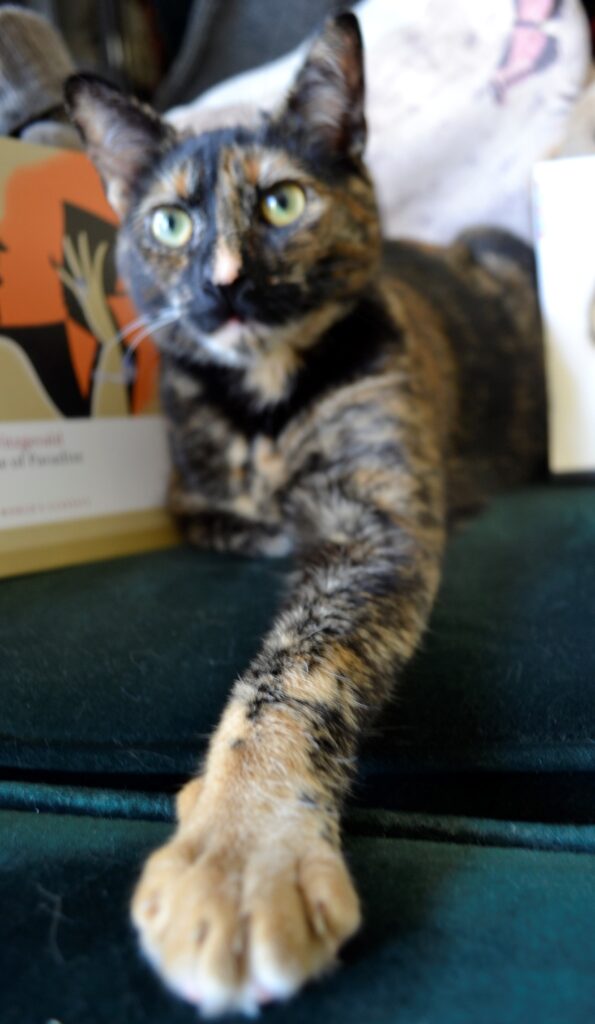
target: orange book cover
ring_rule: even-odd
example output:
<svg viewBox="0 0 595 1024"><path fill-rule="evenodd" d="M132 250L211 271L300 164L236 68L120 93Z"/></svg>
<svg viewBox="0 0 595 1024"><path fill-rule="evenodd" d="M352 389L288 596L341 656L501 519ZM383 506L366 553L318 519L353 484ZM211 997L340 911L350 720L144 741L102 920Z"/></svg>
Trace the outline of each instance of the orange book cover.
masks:
<svg viewBox="0 0 595 1024"><path fill-rule="evenodd" d="M164 508L168 466L165 426L158 407L158 355L144 322L138 317L116 274L114 253L118 219L105 200L98 176L85 155L3 139L0 143L0 576L140 550L175 542L176 534Z"/></svg>

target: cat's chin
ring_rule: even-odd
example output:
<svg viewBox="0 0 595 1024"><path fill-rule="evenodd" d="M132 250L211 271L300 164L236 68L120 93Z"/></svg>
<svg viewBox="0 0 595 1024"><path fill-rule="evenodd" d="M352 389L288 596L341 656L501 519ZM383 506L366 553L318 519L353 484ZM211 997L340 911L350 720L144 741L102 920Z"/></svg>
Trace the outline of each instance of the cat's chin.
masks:
<svg viewBox="0 0 595 1024"><path fill-rule="evenodd" d="M225 366L244 368L249 366L254 362L257 333L254 326L249 323L235 319L230 319L215 331L206 333L194 327L193 332L197 345L197 356L201 358L206 356L209 360Z"/></svg>
<svg viewBox="0 0 595 1024"><path fill-rule="evenodd" d="M214 331L206 333L193 324L192 333L197 345L197 357L201 360L206 357L210 361L226 366L248 369L257 365L270 349L272 342L284 332L277 327L254 321L242 321L233 317Z"/></svg>

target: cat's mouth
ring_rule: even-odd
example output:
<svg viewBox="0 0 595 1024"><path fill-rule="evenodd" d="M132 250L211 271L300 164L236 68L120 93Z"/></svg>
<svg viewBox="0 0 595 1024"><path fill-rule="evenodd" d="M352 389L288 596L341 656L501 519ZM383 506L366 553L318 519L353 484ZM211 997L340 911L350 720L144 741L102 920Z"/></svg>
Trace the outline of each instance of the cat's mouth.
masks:
<svg viewBox="0 0 595 1024"><path fill-rule="evenodd" d="M209 282L204 284L200 296L197 296L189 313L196 329L204 334L214 334L245 323L253 318L256 311L253 283L246 277L242 277L227 285L215 285Z"/></svg>
<svg viewBox="0 0 595 1024"><path fill-rule="evenodd" d="M269 288L263 293L250 278L245 277L237 280L230 286L220 286L206 285L185 313L184 324L197 346L197 356L207 354L211 359L227 365L249 366L267 353L274 344L279 331L283 331L295 320L296 292L295 286Z"/></svg>
<svg viewBox="0 0 595 1024"><path fill-rule="evenodd" d="M225 331L228 327L239 327L245 324L248 319L246 315L227 308L220 308L222 309L192 310L189 315L189 319L195 331L200 334L212 335L221 331Z"/></svg>
<svg viewBox="0 0 595 1024"><path fill-rule="evenodd" d="M229 285L215 285L210 282L204 283L186 313L197 331L210 335L222 331L227 332L234 328L267 325L271 328L282 326L294 318L299 311L304 312L304 296L299 286L290 282L257 282L246 275L238 278Z"/></svg>

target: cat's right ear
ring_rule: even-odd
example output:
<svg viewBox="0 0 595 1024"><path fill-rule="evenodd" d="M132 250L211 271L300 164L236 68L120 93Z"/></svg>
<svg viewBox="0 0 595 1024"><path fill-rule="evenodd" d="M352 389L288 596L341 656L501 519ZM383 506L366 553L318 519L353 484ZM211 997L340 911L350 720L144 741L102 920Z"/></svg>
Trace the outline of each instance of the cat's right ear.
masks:
<svg viewBox="0 0 595 1024"><path fill-rule="evenodd" d="M175 132L150 108L132 98L127 97L116 88L97 76L89 74L76 74L67 79L64 87L65 103L68 114L80 133L89 156L95 165L102 179L108 200L121 218L126 213L131 189L136 178L175 136Z"/></svg>
<svg viewBox="0 0 595 1024"><path fill-rule="evenodd" d="M304 144L332 157L360 158L365 147L366 127L364 111L364 70L362 38L357 18L349 11L328 20L312 45L278 116L278 122L286 125Z"/></svg>

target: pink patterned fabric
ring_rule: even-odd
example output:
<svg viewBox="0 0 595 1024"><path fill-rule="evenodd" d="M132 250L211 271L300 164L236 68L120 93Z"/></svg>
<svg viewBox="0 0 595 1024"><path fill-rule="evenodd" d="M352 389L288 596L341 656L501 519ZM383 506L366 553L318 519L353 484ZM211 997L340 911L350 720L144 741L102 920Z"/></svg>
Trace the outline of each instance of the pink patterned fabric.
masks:
<svg viewBox="0 0 595 1024"><path fill-rule="evenodd" d="M560 8L561 0L516 0L516 16L512 32L497 70L492 80L492 85L496 99L500 104L505 101L507 92L511 87L529 75L542 70L557 60L559 48L558 40L547 32L547 20L555 17Z"/></svg>

